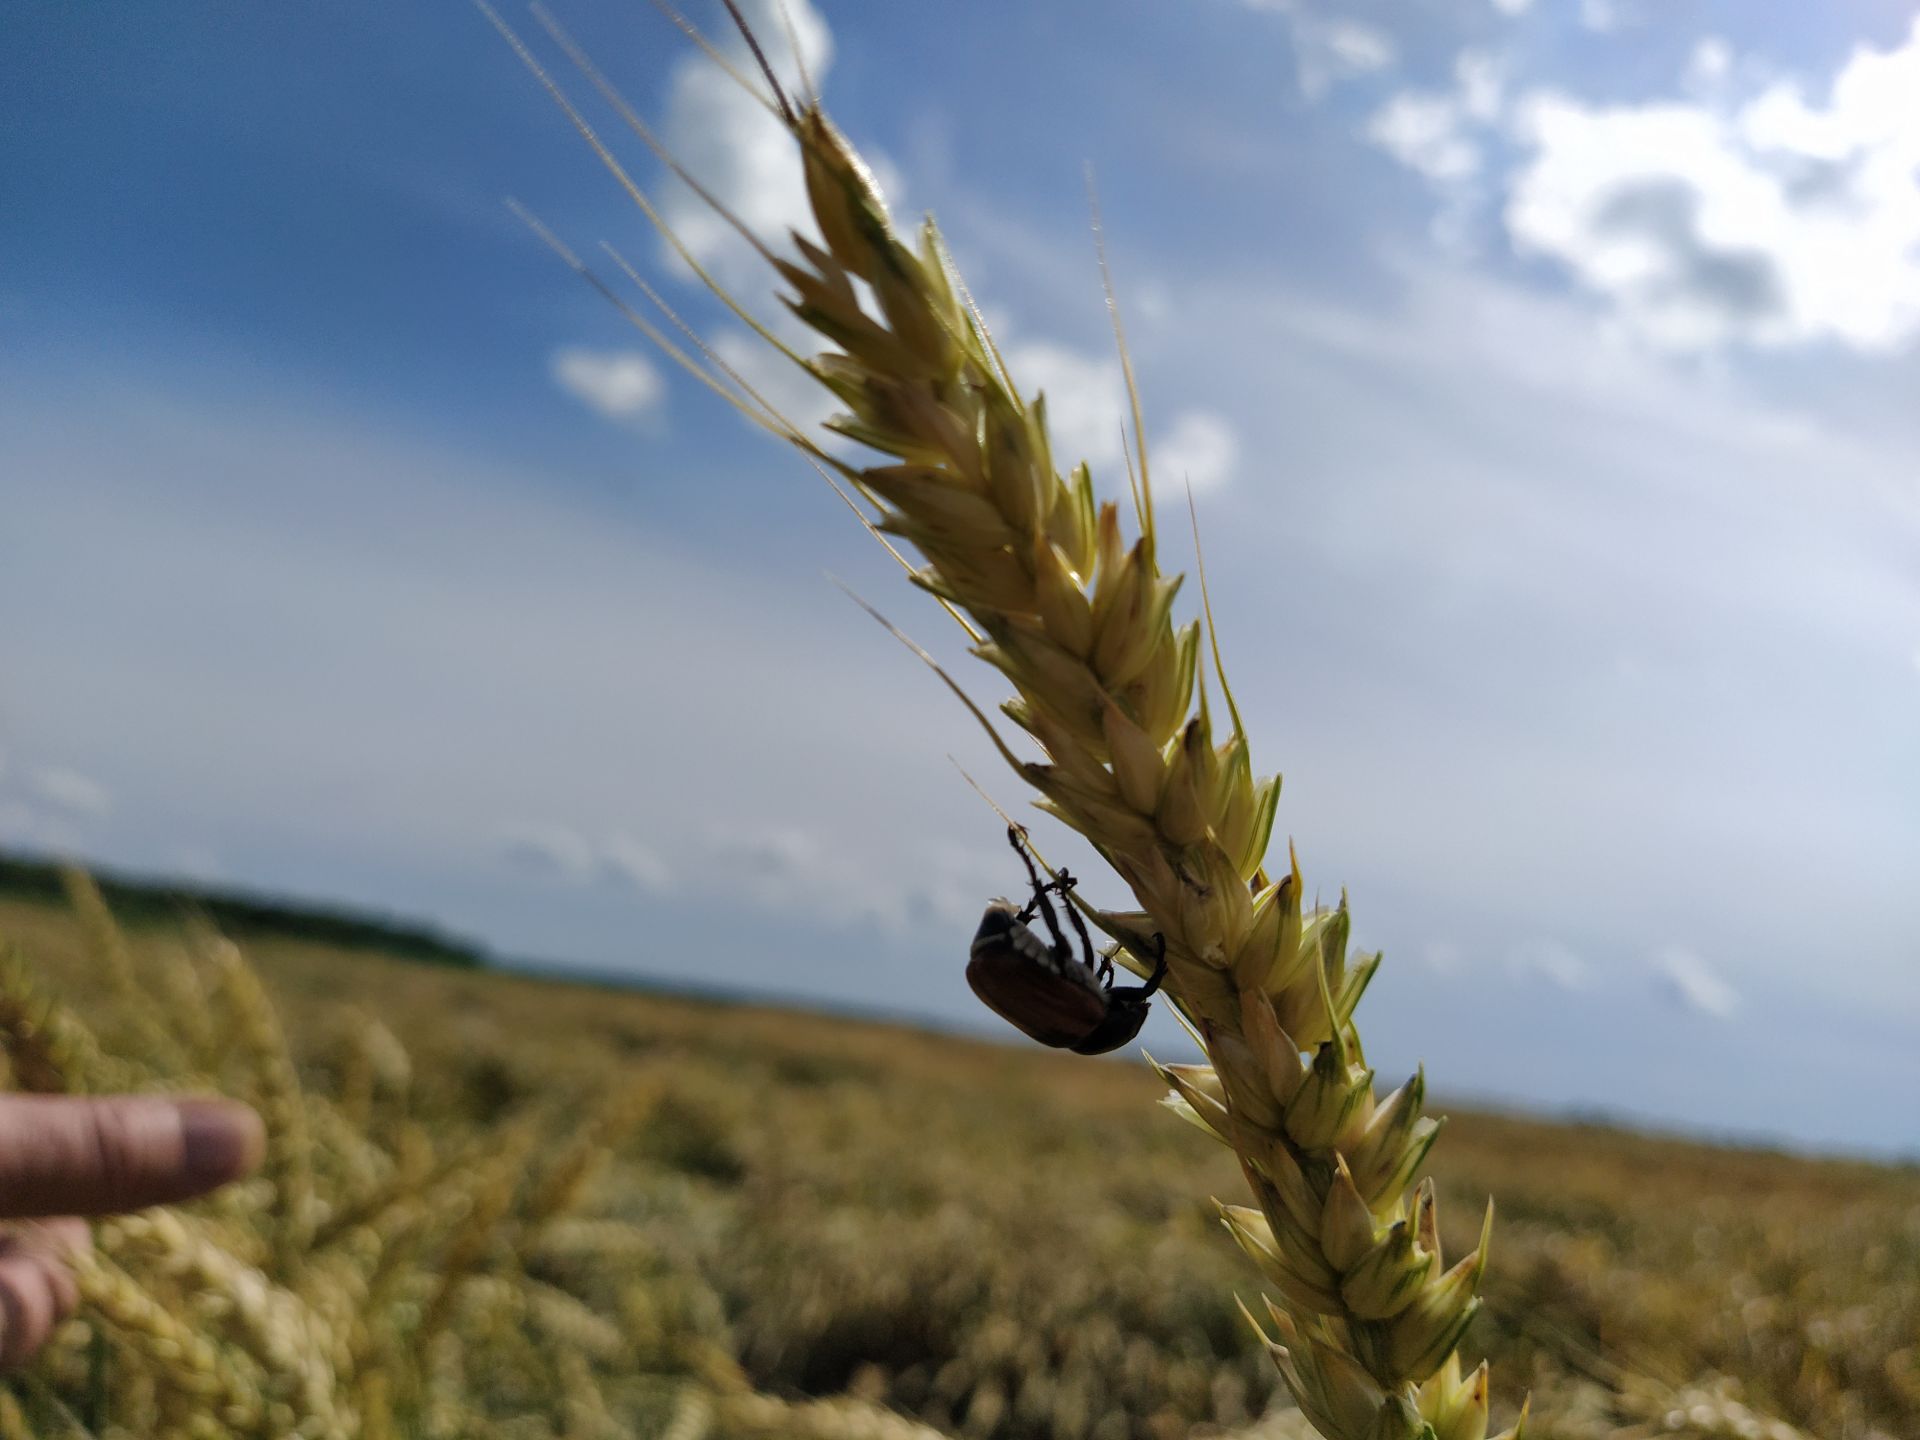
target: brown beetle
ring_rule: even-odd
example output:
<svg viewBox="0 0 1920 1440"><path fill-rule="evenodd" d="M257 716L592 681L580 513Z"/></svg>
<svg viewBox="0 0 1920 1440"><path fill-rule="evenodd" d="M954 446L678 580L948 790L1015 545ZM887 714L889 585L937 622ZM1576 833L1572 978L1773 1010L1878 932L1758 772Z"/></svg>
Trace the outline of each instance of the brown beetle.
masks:
<svg viewBox="0 0 1920 1440"><path fill-rule="evenodd" d="M1018 910L1008 899L990 902L973 939L966 974L971 989L988 1007L1039 1043L1088 1055L1105 1054L1124 1045L1138 1035L1166 971L1164 938L1155 936L1159 950L1153 975L1144 985L1114 987L1112 957L1096 956L1083 920L1066 894L1076 882L1064 869L1051 882L1042 882L1021 842L1020 831L1010 827L1009 839L1028 869L1034 897ZM1062 932L1047 893L1058 892L1081 945L1081 956L1076 956ZM1038 912L1052 939L1050 946L1028 926Z"/></svg>

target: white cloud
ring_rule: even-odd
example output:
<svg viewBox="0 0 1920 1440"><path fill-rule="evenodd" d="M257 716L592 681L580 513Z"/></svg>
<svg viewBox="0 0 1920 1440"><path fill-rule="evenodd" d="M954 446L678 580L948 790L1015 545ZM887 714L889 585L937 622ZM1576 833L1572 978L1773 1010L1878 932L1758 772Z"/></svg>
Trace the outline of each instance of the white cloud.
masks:
<svg viewBox="0 0 1920 1440"><path fill-rule="evenodd" d="M603 846L602 863L607 871L643 893L661 893L671 888L673 877L670 867L656 850L624 833L617 833Z"/></svg>
<svg viewBox="0 0 1920 1440"><path fill-rule="evenodd" d="M1449 91L1407 90L1393 96L1371 117L1364 136L1444 190L1457 193L1484 169L1485 128L1497 121L1505 108L1509 61L1483 49L1469 48L1461 50L1454 62L1454 88Z"/></svg>
<svg viewBox="0 0 1920 1440"><path fill-rule="evenodd" d="M1687 1008L1716 1019L1728 1019L1739 1006L1740 997L1737 991L1698 954L1682 946L1669 945L1658 952L1652 959L1661 986L1671 998Z"/></svg>
<svg viewBox="0 0 1920 1440"><path fill-rule="evenodd" d="M1458 101L1466 116L1481 123L1489 123L1497 119L1503 110L1509 66L1506 58L1484 50L1469 48L1459 52L1454 65Z"/></svg>
<svg viewBox="0 0 1920 1440"><path fill-rule="evenodd" d="M1303 95L1310 101L1320 99L1339 83L1389 69L1398 61L1397 49L1389 35L1379 28L1346 18L1322 20L1302 12L1294 16L1293 34L1298 80Z"/></svg>
<svg viewBox="0 0 1920 1440"><path fill-rule="evenodd" d="M1480 170L1483 158L1480 145L1469 132L1470 115L1460 97L1434 92L1405 91L1392 97L1369 121L1365 135L1403 164L1436 182L1454 182L1469 178Z"/></svg>
<svg viewBox="0 0 1920 1440"><path fill-rule="evenodd" d="M865 836L844 836L787 820L763 819L718 827L697 843L701 872L711 886L721 876L729 897L743 896L759 907L780 914L792 913L837 926L871 926L898 936L924 930L931 925L951 932L972 926L989 896L1007 892L1011 859L998 841L999 831L988 828L989 842L969 847L935 839L885 847L885 854L874 852Z"/></svg>
<svg viewBox="0 0 1920 1440"><path fill-rule="evenodd" d="M1606 297L1635 330L1660 345L1678 349L1703 348L1733 338L1788 339L1795 328L1780 247L1794 243L1795 220L1776 182L1740 152L1719 116L1683 102L1598 110L1557 95L1539 95L1523 106L1519 132L1535 156L1514 181L1504 218L1517 248L1561 261L1581 283Z"/></svg>
<svg viewBox="0 0 1920 1440"><path fill-rule="evenodd" d="M1549 89L1508 102L1502 63L1473 51L1460 55L1453 92L1407 91L1393 97L1373 117L1366 136L1436 185L1455 213L1474 202L1497 147L1519 153L1520 163L1505 176L1501 218L1517 251L1556 261L1582 287L1604 300L1630 332L1661 348L1690 352L1737 343L1768 347L1832 340L1869 353L1900 349L1920 335L1920 110L1920 19L1902 44L1885 51L1857 48L1818 96L1796 83L1776 81L1741 102L1728 92L1737 67L1730 46L1713 36L1697 44L1675 97L1627 105L1595 104Z"/></svg>
<svg viewBox="0 0 1920 1440"><path fill-rule="evenodd" d="M1526 13L1531 7L1533 0L1492 0L1495 9L1508 16L1516 16Z"/></svg>
<svg viewBox="0 0 1920 1440"><path fill-rule="evenodd" d="M1311 102L1323 98L1336 84L1391 68L1398 61L1398 50L1390 34L1378 27L1346 17L1324 18L1297 0L1241 0L1246 9L1285 16L1293 44L1298 82L1303 96Z"/></svg>
<svg viewBox="0 0 1920 1440"><path fill-rule="evenodd" d="M830 416L844 408L839 399L813 377L754 335L737 329L718 336L711 345L715 354L763 401L800 430L826 445L828 438L819 434L819 427ZM800 346L801 354L818 347L816 342Z"/></svg>
<svg viewBox="0 0 1920 1440"><path fill-rule="evenodd" d="M1516 946L1508 955L1509 969L1516 975L1537 976L1567 991L1580 991L1589 988L1593 979L1592 969L1585 960L1565 944L1556 940L1543 939Z"/></svg>
<svg viewBox="0 0 1920 1440"><path fill-rule="evenodd" d="M650 897L670 893L735 904L744 900L759 909L839 926L871 925L899 934L930 917L951 926L973 919L987 895L1006 884L1001 854L935 846L902 862L898 845L885 855L873 854L861 837L846 837L789 819L763 818L716 823L699 833L675 837L671 851L682 863L668 861L669 845L620 829L598 841L583 827L551 822L513 824L497 829L497 854L530 879L579 887L609 884Z"/></svg>
<svg viewBox="0 0 1920 1440"><path fill-rule="evenodd" d="M1397 50L1389 35L1380 29L1350 20L1341 19L1327 23L1324 33L1327 50L1351 74L1362 74L1388 67L1397 59Z"/></svg>
<svg viewBox="0 0 1920 1440"><path fill-rule="evenodd" d="M658 850L623 831L614 833L602 844L577 827L553 822L532 822L501 826L497 833L498 851L514 868L536 879L582 886L601 879L616 881L643 893L660 893L672 887L673 873Z"/></svg>
<svg viewBox="0 0 1920 1440"><path fill-rule="evenodd" d="M112 798L108 789L98 781L75 770L63 767L47 767L35 771L28 779L29 788L42 804L73 818L98 818L107 815L112 810Z"/></svg>
<svg viewBox="0 0 1920 1440"><path fill-rule="evenodd" d="M1579 15L1581 25L1588 30L1600 34L1609 34L1621 27L1624 22L1624 18L1615 0L1581 0Z"/></svg>
<svg viewBox="0 0 1920 1440"><path fill-rule="evenodd" d="M746 895L772 911L795 910L836 923L897 923L902 915L900 894L866 867L852 849L839 847L815 829L784 821L766 820L738 824L715 831L704 844L711 869L729 875Z"/></svg>
<svg viewBox="0 0 1920 1440"><path fill-rule="evenodd" d="M1120 466L1123 456L1122 436L1128 422L1122 376L1117 360L1094 356L1054 342L1021 340L1002 347L1012 379L1027 398L1044 392L1054 458L1063 473L1075 462L1083 459L1099 474Z"/></svg>
<svg viewBox="0 0 1920 1440"><path fill-rule="evenodd" d="M1155 474L1189 487L1197 494L1219 489L1232 477L1240 454L1237 432L1224 417L1211 412L1191 410L1178 415L1164 437L1153 444L1149 457Z"/></svg>
<svg viewBox="0 0 1920 1440"><path fill-rule="evenodd" d="M594 847L586 837L570 827L549 822L532 822L503 826L498 836L499 853L515 868L542 879L557 879L572 883L583 883L593 875L597 860Z"/></svg>
<svg viewBox="0 0 1920 1440"><path fill-rule="evenodd" d="M793 139L779 120L702 54L691 53L674 64L662 136L669 150L730 215L777 254L786 249L790 230L819 241ZM660 202L662 216L702 267L757 314L766 326L804 356L822 348L819 337L784 308L753 304L775 278L763 258L710 203L676 181ZM829 24L809 0L741 0L740 8L789 97L824 88L836 49ZM802 432L812 432L841 406L831 394L743 328L708 336L712 351ZM882 151L863 143L862 154L890 207L901 214L899 171ZM735 67L762 85L758 63L730 25L715 40ZM663 241L661 263L684 279L693 278L685 262Z"/></svg>
<svg viewBox="0 0 1920 1440"><path fill-rule="evenodd" d="M665 397L666 386L657 368L647 356L635 351L601 351L568 346L555 351L550 360L550 372L557 385L607 419L629 423L656 415Z"/></svg>
<svg viewBox="0 0 1920 1440"><path fill-rule="evenodd" d="M674 66L663 138L671 151L748 229L768 243L779 244L790 228L817 238L793 141L780 121L701 53L689 53ZM809 0L741 0L740 6L789 94L805 93L787 36L795 36L810 81L822 88L832 64L834 47L829 26ZM726 221L697 196L678 184L664 199L661 212L692 254L729 286L748 296L765 289L766 267ZM717 37L720 47L741 70L758 80L758 68L743 40L730 28ZM675 257L668 264L684 269Z"/></svg>
<svg viewBox="0 0 1920 1440"><path fill-rule="evenodd" d="M1735 58L1732 48L1724 38L1717 36L1707 36L1698 41L1690 55L1685 76L1690 87L1696 89L1711 89L1727 79L1732 74Z"/></svg>
<svg viewBox="0 0 1920 1440"><path fill-rule="evenodd" d="M1024 394L1044 393L1055 463L1063 473L1079 460L1087 461L1098 481L1122 471L1132 444L1131 422L1119 363L1049 341L1016 341L1002 347L1011 375ZM1187 409L1173 413L1162 430L1148 415L1149 459L1153 474L1181 486L1189 480L1196 493L1216 489L1231 479L1240 454L1237 430L1222 416L1206 409Z"/></svg>
<svg viewBox="0 0 1920 1440"><path fill-rule="evenodd" d="M766 817L719 822L699 833L676 838L684 864L676 873L661 856L661 847L618 833L596 853L598 872L651 895L667 891L708 904L745 905L771 914L838 928L869 927L896 937L937 930L966 932L989 897L1008 890L1009 857L990 826L987 841L969 847L933 837L874 848L864 835L848 835L791 819Z"/></svg>

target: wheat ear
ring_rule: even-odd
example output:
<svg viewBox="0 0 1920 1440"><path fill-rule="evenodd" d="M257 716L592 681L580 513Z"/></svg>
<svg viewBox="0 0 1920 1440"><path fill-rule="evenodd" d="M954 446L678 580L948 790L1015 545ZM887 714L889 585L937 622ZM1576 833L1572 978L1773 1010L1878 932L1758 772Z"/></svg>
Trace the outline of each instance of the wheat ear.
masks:
<svg viewBox="0 0 1920 1440"><path fill-rule="evenodd" d="M1019 697L1003 708L1046 751L1047 762L1012 761L1050 812L1087 838L1130 886L1143 914L1096 916L1146 970L1142 932L1164 936L1169 993L1202 1039L1209 1065L1162 1068L1176 1108L1238 1153L1256 1205L1222 1207L1226 1225L1275 1286L1273 1353L1294 1400L1329 1440L1483 1440L1488 1412L1485 1367L1463 1380L1454 1351L1475 1311L1488 1240L1449 1270L1441 1262L1432 1183L1412 1184L1439 1125L1422 1115L1422 1076L1377 1101L1352 1016L1380 957L1349 957L1347 907L1307 913L1296 859L1276 881L1263 868L1279 790L1278 778L1255 779L1246 736L1221 673L1232 725L1216 742L1200 670L1201 622L1177 629L1170 611L1179 582L1157 568L1148 453L1138 445L1137 536L1127 545L1115 504L1095 506L1085 465L1063 483L1052 461L1042 398L1022 399L964 294L930 220L912 250L899 240L867 168L815 106L793 125L825 250L796 240L802 263L779 262L795 314L838 347L808 366L850 409L832 427L899 462L842 471L881 510L877 528L910 541L926 560L915 582L964 611L983 637L973 652L1002 671ZM871 286L877 314L862 305L852 280Z"/></svg>
<svg viewBox="0 0 1920 1440"><path fill-rule="evenodd" d="M195 938L217 982L230 1028L230 1045L248 1062L255 1093L249 1096L265 1120L268 1139L262 1174L273 1186L272 1239L281 1270L292 1271L307 1251L318 1221L313 1165L313 1143L306 1102L298 1070L276 1010L260 978L234 943L207 930Z"/></svg>
<svg viewBox="0 0 1920 1440"><path fill-rule="evenodd" d="M1255 1204L1221 1207L1225 1224L1280 1294L1267 1306L1277 1338L1262 1333L1298 1406L1329 1440L1483 1440L1488 1426L1487 1367L1463 1377L1455 1349L1478 1307L1492 1208L1477 1249L1449 1269L1442 1262L1431 1182L1414 1183L1439 1123L1423 1115L1423 1076L1377 1100L1352 1017L1380 956L1348 956L1348 908L1305 910L1297 860L1275 879L1264 867L1280 779L1258 778L1215 644L1212 657L1231 722L1217 740L1202 678L1202 622L1175 626L1172 604L1181 581L1158 568L1150 471L1138 396L1121 336L1139 466L1131 484L1136 533L1129 544L1115 503L1098 503L1085 463L1061 478L1050 447L1044 398L1018 390L928 218L912 245L900 238L869 169L816 103L792 102L762 60L774 112L792 132L822 246L796 234L785 257L747 236L791 289L783 303L832 348L800 363L847 407L828 428L890 459L874 466L846 463L801 434L711 355L701 377L718 389L734 382L738 407L846 481L875 508L874 530L909 542L925 562L910 573L969 629L975 655L1000 670L1017 692L1001 709L1046 752L1040 763L1000 751L1050 812L1085 837L1134 891L1139 913L1090 912L1140 973L1163 938L1167 992L1206 1049L1207 1065L1161 1067L1172 1107L1237 1152ZM517 40L514 45L655 224L659 213ZM627 106L609 94L626 123L679 172ZM596 87L606 84L552 23L546 24Z"/></svg>

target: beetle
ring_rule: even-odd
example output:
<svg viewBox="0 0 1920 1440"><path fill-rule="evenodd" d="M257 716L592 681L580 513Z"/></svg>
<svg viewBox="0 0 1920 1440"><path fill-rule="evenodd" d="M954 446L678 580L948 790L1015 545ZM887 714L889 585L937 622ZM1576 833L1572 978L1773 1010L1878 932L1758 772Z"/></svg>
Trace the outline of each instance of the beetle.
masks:
<svg viewBox="0 0 1920 1440"><path fill-rule="evenodd" d="M1153 936L1158 952L1152 976L1142 985L1114 987L1112 956L1096 956L1084 922L1068 895L1076 880L1062 869L1052 881L1042 882L1021 841L1020 829L1010 826L1008 839L1027 867L1033 895L1024 907L1016 908L1009 899L996 899L988 905L972 942L966 977L973 992L992 1010L1038 1043L1087 1055L1105 1054L1122 1047L1139 1033L1166 972L1164 936ZM1058 893L1079 940L1081 953L1076 955L1064 936L1047 894ZM1028 924L1038 913L1053 943L1047 943Z"/></svg>

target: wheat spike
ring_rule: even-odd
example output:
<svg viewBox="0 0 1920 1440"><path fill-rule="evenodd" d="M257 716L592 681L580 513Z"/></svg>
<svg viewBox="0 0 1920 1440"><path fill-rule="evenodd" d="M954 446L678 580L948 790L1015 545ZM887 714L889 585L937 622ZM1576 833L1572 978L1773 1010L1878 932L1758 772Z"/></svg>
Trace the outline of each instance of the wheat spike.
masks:
<svg viewBox="0 0 1920 1440"><path fill-rule="evenodd" d="M744 1393L711 1400L720 1432L738 1437L781 1437L785 1440L941 1440L941 1432L882 1407L845 1396L791 1404L767 1395Z"/></svg>
<svg viewBox="0 0 1920 1440"><path fill-rule="evenodd" d="M1154 955L1148 937L1164 939L1168 994L1205 1046L1208 1065L1164 1068L1174 1108L1237 1151L1255 1204L1222 1208L1223 1222L1280 1294L1268 1343L1294 1400L1329 1440L1483 1440L1487 1426L1485 1373L1463 1378L1450 1359L1476 1308L1488 1241L1448 1269L1440 1253L1432 1188L1414 1181L1439 1124L1423 1114L1423 1077L1378 1100L1352 1017L1380 958L1349 953L1348 907L1308 910L1297 860L1275 877L1265 866L1280 778L1258 778L1216 647L1212 656L1230 721L1219 737L1204 693L1201 620L1177 626L1172 607L1182 579L1159 569L1148 453L1130 364L1124 366L1135 419L1134 535L1128 540L1118 505L1097 502L1087 466L1057 470L1042 396L1017 389L929 219L911 243L900 237L869 169L816 103L792 105L762 65L797 149L821 245L795 234L789 255L768 257L787 289L782 302L830 347L802 364L847 407L828 428L888 458L867 466L839 460L783 422L768 425L872 503L874 531L908 542L924 560L911 579L965 619L977 656L1000 671L1016 692L1002 709L1041 746L1045 761L1025 761L994 739L1043 807L1086 838L1134 892L1138 913L1088 913L1123 946L1121 961L1144 975ZM626 187L633 182L577 117L576 121Z"/></svg>
<svg viewBox="0 0 1920 1440"><path fill-rule="evenodd" d="M261 1173L273 1184L272 1237L282 1269L291 1269L305 1252L320 1219L314 1187L312 1134L300 1078L277 1014L256 972L245 960L238 947L224 937L208 934L199 937L201 951L216 976L233 1031L234 1048L247 1062L248 1095L264 1119L269 1143Z"/></svg>
<svg viewBox="0 0 1920 1440"><path fill-rule="evenodd" d="M137 1082L130 1068L118 1058L105 1056L90 1029L70 1011L41 992L35 968L16 949L0 942L0 1045L4 1045L13 1087L35 1093L85 1093L133 1087Z"/></svg>
<svg viewBox="0 0 1920 1440"><path fill-rule="evenodd" d="M86 949L106 981L115 1003L113 1012L116 1023L128 1028L130 1043L125 1047L162 1071L178 1074L189 1070L188 1049L177 1033L158 1021L155 1003L157 989L142 976L131 946L91 874L71 864L60 871L62 887L81 934ZM165 975L158 983L172 987L177 981L177 975Z"/></svg>
<svg viewBox="0 0 1920 1440"><path fill-rule="evenodd" d="M100 1247L121 1263L136 1255L188 1296L190 1305L206 1319L201 1332L218 1329L255 1360L266 1378L266 1400L285 1403L301 1435L340 1434L344 1422L336 1404L339 1380L326 1341L329 1328L298 1297L218 1244L197 1220L167 1209L156 1209L142 1214L120 1217L100 1226Z"/></svg>
<svg viewBox="0 0 1920 1440"><path fill-rule="evenodd" d="M489 1251L502 1243L500 1228L510 1211L521 1184L525 1163L536 1137L524 1125L498 1139L498 1152L487 1164L471 1173L463 1196L465 1211L449 1240L438 1266L433 1295L427 1304L420 1325L421 1344L428 1345L448 1325L462 1290L478 1274Z"/></svg>
<svg viewBox="0 0 1920 1440"><path fill-rule="evenodd" d="M537 1246L547 1225L573 1208L580 1195L620 1141L642 1122L659 1097L657 1085L645 1084L614 1090L535 1181L522 1211L522 1229L516 1246L523 1257Z"/></svg>
<svg viewBox="0 0 1920 1440"><path fill-rule="evenodd" d="M377 1016L358 1007L346 1007L341 1016L341 1031L346 1051L337 1108L354 1128L365 1132L373 1128L376 1108L383 1099L403 1099L412 1079L411 1062L403 1046Z"/></svg>
<svg viewBox="0 0 1920 1440"><path fill-rule="evenodd" d="M84 1303L149 1364L160 1391L157 1402L165 1434L193 1434L212 1426L214 1434L226 1427L244 1432L259 1428L267 1420L267 1407L256 1386L235 1364L231 1352L223 1352L152 1297L120 1267L105 1256L83 1251L72 1261Z"/></svg>

